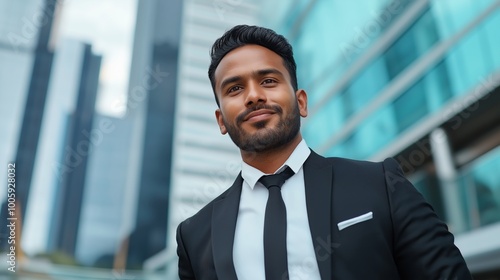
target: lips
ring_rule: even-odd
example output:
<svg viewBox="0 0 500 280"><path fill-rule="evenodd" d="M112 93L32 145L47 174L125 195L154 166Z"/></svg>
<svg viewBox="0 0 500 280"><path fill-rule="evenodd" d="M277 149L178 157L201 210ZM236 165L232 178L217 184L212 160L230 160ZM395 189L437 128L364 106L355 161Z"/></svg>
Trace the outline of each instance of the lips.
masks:
<svg viewBox="0 0 500 280"><path fill-rule="evenodd" d="M255 119L263 119L270 115L275 114L276 112L272 110L266 109L261 109L252 112L247 115L246 116L243 120L243 121L247 121Z"/></svg>

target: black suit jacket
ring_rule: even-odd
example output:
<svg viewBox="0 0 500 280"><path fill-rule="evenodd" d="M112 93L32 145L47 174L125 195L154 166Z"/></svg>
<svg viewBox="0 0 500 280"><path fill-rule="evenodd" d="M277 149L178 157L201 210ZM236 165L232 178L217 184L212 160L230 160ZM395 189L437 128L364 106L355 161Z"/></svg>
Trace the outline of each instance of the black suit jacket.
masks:
<svg viewBox="0 0 500 280"><path fill-rule="evenodd" d="M432 208L410 182L406 180L401 169L394 159L388 159L381 163L375 163L336 158L324 158L313 152L303 164L307 207L310 229L321 279L472 279L460 252L454 244L454 239L444 223L439 220ZM179 263L179 278L184 279L237 279L232 258L234 236L243 179L240 174L230 188L203 208L196 214L178 225L177 236ZM373 218L339 230L338 223L369 212L373 212Z"/></svg>

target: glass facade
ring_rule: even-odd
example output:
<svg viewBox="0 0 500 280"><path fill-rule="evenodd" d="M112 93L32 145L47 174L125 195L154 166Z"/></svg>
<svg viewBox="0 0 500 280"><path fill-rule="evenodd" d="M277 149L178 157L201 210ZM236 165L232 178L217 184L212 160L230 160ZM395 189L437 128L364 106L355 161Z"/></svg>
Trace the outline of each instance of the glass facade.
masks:
<svg viewBox="0 0 500 280"><path fill-rule="evenodd" d="M355 60L366 49L371 45L380 34L382 29L388 25L390 21L394 19L402 8L402 5L385 12L386 16L376 16L375 12L389 2L386 0L366 1L364 9L358 9L358 3L343 1L316 1L302 24L294 30L286 30L285 35L295 48L299 86L309 90L314 90L314 94L310 95L309 105L314 106L324 96L329 92L331 86ZM285 26L295 26L301 22L291 22L291 16L286 19L290 23ZM345 11L348 10L359 10L356 14L331 11ZM352 28L344 28L349 25ZM367 18L372 19L366 22Z"/></svg>
<svg viewBox="0 0 500 280"><path fill-rule="evenodd" d="M412 85L401 93L391 102L387 103L372 114L366 116L362 122L336 146L330 148L326 154L346 156L362 159L367 158L409 128L430 114L439 110L452 98L464 94L488 75L500 69L499 56L495 51L500 49L499 38L494 33L494 28L500 24L500 10L497 9L493 14L464 37L434 66ZM352 81L349 86L330 99L313 115L304 130L305 137L312 146L317 148L343 128L343 123L366 106L386 88L390 86L390 83L418 58L423 56L439 41L435 20L434 22L431 8L420 17L418 21L383 54L368 65ZM361 141L352 145L346 145L347 142L363 139L365 135L371 135L372 142L368 147ZM317 92L309 93L313 100ZM334 109L336 104L342 108ZM370 133L377 130L376 134Z"/></svg>
<svg viewBox="0 0 500 280"><path fill-rule="evenodd" d="M34 49L39 35L39 28L43 25L48 23L44 20L43 15L50 14L50 10L46 8L44 9L45 0L32 0L18 1L0 0L0 48L4 48L13 51L30 51Z"/></svg>
<svg viewBox="0 0 500 280"><path fill-rule="evenodd" d="M366 158L382 148L407 130L430 114L438 111L449 101L454 97L465 95L490 74L500 70L498 59L499 54L492 51L500 49L500 40L490 39L495 37L493 29L500 24L500 9L497 9L491 17L486 20L472 31L459 42L445 55L441 61L429 70L416 82L391 102L383 106L370 116L365 119L352 133L352 138L346 138L340 145L345 147L344 143L367 134L372 135L371 145L365 149L360 145L352 145L350 150L332 148L329 153L332 155L343 151L343 155L361 159ZM375 129L377 125L380 129L375 130L380 132L375 134L366 133ZM309 128L314 134L316 122L312 122L313 127ZM481 45L482 41L492 41L487 45ZM391 129L393 123L397 129Z"/></svg>
<svg viewBox="0 0 500 280"><path fill-rule="evenodd" d="M464 218L468 229L472 229L498 222L500 222L500 178L499 174L500 168L500 149L499 147L478 159L468 166L465 167L460 170L460 175L458 179L460 188L462 203L465 207L466 216Z"/></svg>
<svg viewBox="0 0 500 280"><path fill-rule="evenodd" d="M497 30L500 25L500 1L444 0L416 1L369 1L371 6L364 7L355 2L318 0L302 3L302 13L289 13L290 17L268 21L271 27L286 36L294 48L299 86L308 92L309 116L303 121L302 134L311 148L326 156L344 157L363 160L380 160L386 157L402 158L422 155L417 164L411 164L408 176L417 188L456 234L465 234L500 221L500 141L494 132L499 128L498 105L477 105L479 101L486 103L498 102L498 81L494 79L500 74L500 37ZM450 140L446 144L452 155L447 159L455 172L451 181L445 178L436 151L422 152L420 144L430 140L431 132L443 127ZM478 144L480 139L487 139L488 149ZM446 191L446 186L454 186L454 192ZM454 116L462 118L456 123ZM486 96L495 96L486 100Z"/></svg>
<svg viewBox="0 0 500 280"><path fill-rule="evenodd" d="M130 146L131 123L130 119L111 118L96 114L93 125L98 144L94 146L88 165L88 170L82 200L82 210L76 248L75 258L84 265L108 268L113 266L114 255L119 251L125 232L123 222L128 205L125 198L126 192L125 186L127 178L122 174L126 174L128 154L124 153ZM108 128L106 131L101 131L102 126Z"/></svg>

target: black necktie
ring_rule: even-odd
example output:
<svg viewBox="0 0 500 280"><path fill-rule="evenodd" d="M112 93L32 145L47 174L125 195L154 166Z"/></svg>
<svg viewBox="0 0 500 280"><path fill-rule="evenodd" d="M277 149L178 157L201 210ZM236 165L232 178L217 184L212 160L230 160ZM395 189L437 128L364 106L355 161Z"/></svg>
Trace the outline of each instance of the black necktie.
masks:
<svg viewBox="0 0 500 280"><path fill-rule="evenodd" d="M278 174L268 175L262 176L259 180L269 191L269 197L266 206L264 228L264 246L265 272L267 280L278 280L289 279L288 274L287 254L286 243L286 232L287 228L286 211L285 205L281 193L281 187L287 179L295 174L288 166L284 171Z"/></svg>

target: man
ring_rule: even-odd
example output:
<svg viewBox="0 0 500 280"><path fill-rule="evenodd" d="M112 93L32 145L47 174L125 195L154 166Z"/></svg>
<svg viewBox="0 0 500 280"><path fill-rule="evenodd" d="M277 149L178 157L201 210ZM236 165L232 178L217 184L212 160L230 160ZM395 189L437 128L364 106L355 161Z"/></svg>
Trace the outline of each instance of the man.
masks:
<svg viewBox="0 0 500 280"><path fill-rule="evenodd" d="M177 230L180 279L265 279L270 280L293 279L471 279L468 269L445 224L439 220L431 207L406 179L397 163L392 158L380 163L374 163L337 158L324 158L310 150L300 134L300 117L307 117L307 93L297 87L296 68L291 47L285 38L271 30L254 26L241 25L231 29L215 42L211 51L211 64L208 72L218 106L215 115L222 134L228 134L241 151L242 170L231 187L192 217L181 223Z"/></svg>

